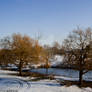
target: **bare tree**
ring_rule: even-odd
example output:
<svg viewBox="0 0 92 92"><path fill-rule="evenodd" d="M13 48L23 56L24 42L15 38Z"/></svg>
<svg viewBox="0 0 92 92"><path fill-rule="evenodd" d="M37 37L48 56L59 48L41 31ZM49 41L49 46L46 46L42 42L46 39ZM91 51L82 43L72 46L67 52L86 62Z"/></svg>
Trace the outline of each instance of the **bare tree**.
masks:
<svg viewBox="0 0 92 92"><path fill-rule="evenodd" d="M92 60L91 62L92 56L90 57L89 58L90 49L90 45L92 41L92 32L90 28L88 28L85 30L83 30L79 28L76 29L78 30L75 30L71 33L69 35L67 38L67 39L64 40L63 46L65 50L65 56L64 60L66 64L73 66L76 66L78 68L79 72L79 83L81 86L82 80L83 74L84 74L89 71L90 67L88 66L92 65Z"/></svg>
<svg viewBox="0 0 92 92"><path fill-rule="evenodd" d="M45 64L44 68L45 66L46 69L46 73L48 76L48 68L50 68L50 59L52 55L51 51L50 51L46 48L45 47L43 53L44 57L43 55Z"/></svg>
<svg viewBox="0 0 92 92"><path fill-rule="evenodd" d="M9 40L6 36L5 38L1 40L1 43L2 49L6 49L5 52L7 49L7 54L4 53L4 57L3 61L8 60L10 58L8 53L11 53L11 57L13 58L11 58L14 64L17 64L19 68L19 75L22 75L22 70L23 66L27 64L27 63L31 63L30 64L41 62L40 61L42 54L41 55L42 48L39 44L37 40L34 40L28 36L24 35L24 36L20 34L13 34L10 38L9 36ZM1 56L2 58L2 53ZM7 57L5 56L8 55Z"/></svg>
<svg viewBox="0 0 92 92"><path fill-rule="evenodd" d="M56 41L53 43L53 45L51 49L54 55L61 53L60 52L61 47L59 43Z"/></svg>

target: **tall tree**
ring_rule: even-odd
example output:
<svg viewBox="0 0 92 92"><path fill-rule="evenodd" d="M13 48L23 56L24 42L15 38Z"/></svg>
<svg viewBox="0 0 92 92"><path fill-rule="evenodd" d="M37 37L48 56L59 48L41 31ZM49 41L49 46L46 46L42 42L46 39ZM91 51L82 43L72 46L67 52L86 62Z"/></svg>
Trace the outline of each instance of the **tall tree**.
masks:
<svg viewBox="0 0 92 92"><path fill-rule="evenodd" d="M46 48L45 47L43 53L44 57L43 55L44 59L46 71L47 76L48 74L48 68L50 68L50 62L49 62L52 55L52 52L50 51Z"/></svg>
<svg viewBox="0 0 92 92"><path fill-rule="evenodd" d="M70 34L69 35L67 38L67 39L64 40L63 46L65 50L65 61L64 59L65 63L69 64L67 65L72 65L73 67L73 65L77 67L79 71L79 83L81 86L82 80L83 74L84 74L88 71L90 67L89 68L90 62L92 66L92 60L91 62L92 56L89 58L89 54L88 56L90 49L90 45L92 41L92 32L90 28L88 28L85 30L83 30L79 28L78 28L75 30Z"/></svg>
<svg viewBox="0 0 92 92"><path fill-rule="evenodd" d="M23 36L19 34L13 34L12 39L12 48L15 59L15 60L19 65L19 75L22 75L22 68L24 64L32 60L32 51L33 39L31 39L27 36Z"/></svg>

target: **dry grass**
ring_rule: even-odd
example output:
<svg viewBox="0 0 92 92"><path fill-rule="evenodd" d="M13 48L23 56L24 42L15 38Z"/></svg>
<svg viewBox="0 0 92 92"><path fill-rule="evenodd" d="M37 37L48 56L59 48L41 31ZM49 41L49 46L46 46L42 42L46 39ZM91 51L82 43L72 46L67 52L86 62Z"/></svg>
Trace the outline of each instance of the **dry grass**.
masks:
<svg viewBox="0 0 92 92"><path fill-rule="evenodd" d="M72 85L76 85L80 87L91 87L92 89L92 81L83 81L81 86L80 86L78 81L68 81L64 80L66 81L61 82L63 81L60 82L61 85L71 86Z"/></svg>
<svg viewBox="0 0 92 92"><path fill-rule="evenodd" d="M37 73L31 72L22 72L22 75L23 77L30 76L30 78L33 82L34 81L45 79L48 79L53 80L54 79L54 75L49 75ZM31 79L31 77L34 77L34 79Z"/></svg>

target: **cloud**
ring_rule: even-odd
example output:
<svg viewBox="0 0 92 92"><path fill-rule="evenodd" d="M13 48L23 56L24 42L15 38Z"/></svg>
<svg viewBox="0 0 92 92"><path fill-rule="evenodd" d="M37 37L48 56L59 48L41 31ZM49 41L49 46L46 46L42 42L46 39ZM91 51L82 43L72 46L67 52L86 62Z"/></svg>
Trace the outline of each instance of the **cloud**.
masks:
<svg viewBox="0 0 92 92"><path fill-rule="evenodd" d="M46 36L40 40L40 42L42 45L46 44L51 45L55 40L55 36L53 35L50 35Z"/></svg>

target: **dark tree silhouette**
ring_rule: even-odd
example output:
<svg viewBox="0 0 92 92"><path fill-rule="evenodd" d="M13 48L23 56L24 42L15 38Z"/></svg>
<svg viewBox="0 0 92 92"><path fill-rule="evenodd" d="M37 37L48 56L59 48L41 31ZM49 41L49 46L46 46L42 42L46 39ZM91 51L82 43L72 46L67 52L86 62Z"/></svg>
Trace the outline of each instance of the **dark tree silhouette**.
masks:
<svg viewBox="0 0 92 92"><path fill-rule="evenodd" d="M79 85L81 85L82 81L83 74L84 74L89 71L90 67L91 69L90 65L92 65L92 60L91 62L92 56L90 57L89 58L90 50L90 46L92 39L92 32L90 28L85 29L87 30L83 30L79 28L76 30L75 30L70 34L69 35L67 38L67 39L64 40L63 46L65 50L65 55L64 62L69 65L72 66L78 67L77 68L79 71Z"/></svg>

